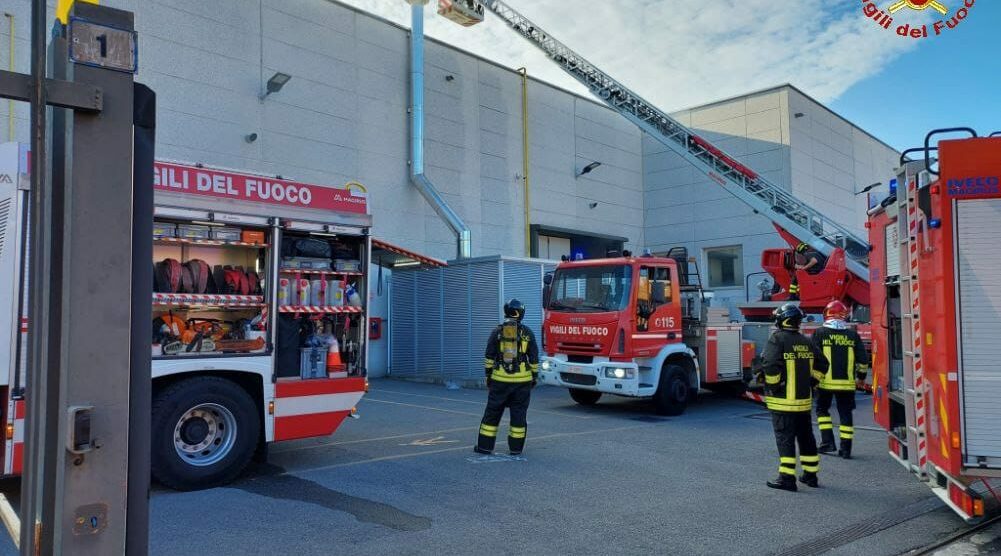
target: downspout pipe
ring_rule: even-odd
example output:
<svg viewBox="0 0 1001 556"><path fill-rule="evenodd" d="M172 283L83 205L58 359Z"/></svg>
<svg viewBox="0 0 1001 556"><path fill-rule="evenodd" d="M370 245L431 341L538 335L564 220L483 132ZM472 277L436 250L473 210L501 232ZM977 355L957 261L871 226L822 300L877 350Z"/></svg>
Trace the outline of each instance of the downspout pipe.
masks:
<svg viewBox="0 0 1001 556"><path fill-rule="evenodd" d="M411 40L411 182L457 236L457 259L467 259L471 257L471 232L462 219L445 201L425 173L424 132L425 128L424 111L424 9L427 0L407 0L411 3L412 17Z"/></svg>

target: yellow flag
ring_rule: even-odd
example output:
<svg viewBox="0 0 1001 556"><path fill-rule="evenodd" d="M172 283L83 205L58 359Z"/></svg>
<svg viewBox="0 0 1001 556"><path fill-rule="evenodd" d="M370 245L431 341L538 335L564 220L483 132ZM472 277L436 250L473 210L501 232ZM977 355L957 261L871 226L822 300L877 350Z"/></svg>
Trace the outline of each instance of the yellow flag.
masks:
<svg viewBox="0 0 1001 556"><path fill-rule="evenodd" d="M58 0L56 14L57 19L64 24L68 24L68 15L74 3L74 0ZM99 4L99 0L80 0L80 1L93 4Z"/></svg>

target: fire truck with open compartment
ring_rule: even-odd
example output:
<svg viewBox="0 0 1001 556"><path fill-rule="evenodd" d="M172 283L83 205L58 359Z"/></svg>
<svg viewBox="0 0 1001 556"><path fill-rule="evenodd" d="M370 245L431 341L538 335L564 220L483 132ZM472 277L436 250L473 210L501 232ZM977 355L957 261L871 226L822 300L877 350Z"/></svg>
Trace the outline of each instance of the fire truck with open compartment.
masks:
<svg viewBox="0 0 1001 556"><path fill-rule="evenodd" d="M176 489L197 489L232 481L255 456L264 455L269 442L328 436L349 416L366 391L368 270L373 247L394 260L409 253L370 238L371 223L364 186L326 187L275 177L158 160L155 165L154 265L152 382L152 465L155 478ZM26 383L26 352L27 230L29 158L24 144L0 144L0 334L0 394L5 402L0 415L5 425L2 475L20 475L23 452L25 396L31 396L31 385Z"/></svg>
<svg viewBox="0 0 1001 556"><path fill-rule="evenodd" d="M986 495L997 497L1001 473L1001 342L996 331L1001 318L1001 244L996 235L1001 216L1001 134L979 139L971 129L950 129L930 132L923 147L906 152L922 154L920 161L902 158L895 193L869 212L872 293L874 418L887 432L889 454L922 480L957 513L971 523L984 518ZM943 140L934 148L931 141L942 133L970 132L972 138ZM931 154L937 151L937 169Z"/></svg>

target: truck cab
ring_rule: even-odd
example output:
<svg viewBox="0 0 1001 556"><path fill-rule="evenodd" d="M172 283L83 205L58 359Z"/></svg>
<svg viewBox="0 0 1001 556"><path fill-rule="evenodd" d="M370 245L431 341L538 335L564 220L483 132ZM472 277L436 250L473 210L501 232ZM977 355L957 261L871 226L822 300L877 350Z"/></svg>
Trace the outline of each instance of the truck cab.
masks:
<svg viewBox="0 0 1001 556"><path fill-rule="evenodd" d="M642 257L618 258L565 262L558 266L546 291L540 379L544 384L566 387L575 401L585 405L593 405L605 394L654 399L658 413L672 415L681 414L698 391L700 384L697 354L684 343L683 301L678 263L674 258Z"/></svg>

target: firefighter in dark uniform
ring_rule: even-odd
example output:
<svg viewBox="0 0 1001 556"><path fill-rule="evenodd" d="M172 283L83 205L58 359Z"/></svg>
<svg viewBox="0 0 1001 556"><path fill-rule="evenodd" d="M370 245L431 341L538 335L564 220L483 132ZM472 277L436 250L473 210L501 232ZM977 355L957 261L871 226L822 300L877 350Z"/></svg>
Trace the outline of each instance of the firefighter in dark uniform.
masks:
<svg viewBox="0 0 1001 556"><path fill-rule="evenodd" d="M852 413L855 408L855 390L865 378L870 362L868 353L858 333L847 327L849 308L840 301L831 301L824 310L824 325L813 334L812 342L829 363L829 370L819 383L817 401L817 418L821 435L820 453L830 453L836 450L841 458L851 459L854 430ZM840 449L836 446L830 409L832 400L836 402L840 424L839 428L841 443Z"/></svg>
<svg viewBox="0 0 1001 556"><path fill-rule="evenodd" d="M525 313L525 306L515 298L504 305L505 321L491 332L485 354L485 371L489 391L487 406L480 426L477 444L474 450L478 453L489 454L493 452L500 421L506 408L510 409L510 422L508 444L510 455L520 455L524 448L527 429L527 413L532 388L536 385L538 370L538 348L533 332L521 323Z"/></svg>
<svg viewBox="0 0 1001 556"><path fill-rule="evenodd" d="M787 303L775 310L773 314L778 330L773 333L764 349L762 365L765 378L767 407L772 413L774 431L780 459L779 475L776 480L767 482L768 487L796 492L796 446L799 446L799 461L804 472L799 480L810 487L818 487L819 456L812 426L812 389L824 375L828 363L799 330L804 314L795 303Z"/></svg>

